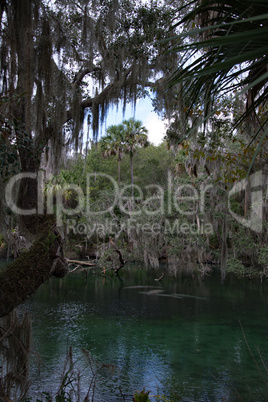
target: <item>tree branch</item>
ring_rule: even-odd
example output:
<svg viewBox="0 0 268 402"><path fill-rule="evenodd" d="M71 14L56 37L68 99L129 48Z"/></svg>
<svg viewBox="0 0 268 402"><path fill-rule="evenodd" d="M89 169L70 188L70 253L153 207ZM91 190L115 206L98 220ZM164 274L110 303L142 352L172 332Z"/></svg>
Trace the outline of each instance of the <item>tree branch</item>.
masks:
<svg viewBox="0 0 268 402"><path fill-rule="evenodd" d="M73 89L76 89L81 83L84 77L89 74L94 72L101 71L101 68L94 65L91 66L86 68L81 68L79 72L76 75L75 79L73 83Z"/></svg>
<svg viewBox="0 0 268 402"><path fill-rule="evenodd" d="M125 261L120 250L116 247L115 243L114 243L112 238L110 238L109 241L110 243L113 247L116 253L118 254L120 263L119 267L118 267L113 270L117 275L118 271L129 261Z"/></svg>
<svg viewBox="0 0 268 402"><path fill-rule="evenodd" d="M64 261L62 253L62 239L55 225L49 226L49 224L45 224L43 235L37 240L27 252L23 253L16 259L4 270L0 274L0 318L6 315L12 310L26 299L37 290L39 286L52 276L61 277L65 276L68 271L67 263ZM55 260L59 263L61 264L53 264ZM51 267L54 265L54 269L51 273ZM42 227L40 226L40 230L42 233Z"/></svg>

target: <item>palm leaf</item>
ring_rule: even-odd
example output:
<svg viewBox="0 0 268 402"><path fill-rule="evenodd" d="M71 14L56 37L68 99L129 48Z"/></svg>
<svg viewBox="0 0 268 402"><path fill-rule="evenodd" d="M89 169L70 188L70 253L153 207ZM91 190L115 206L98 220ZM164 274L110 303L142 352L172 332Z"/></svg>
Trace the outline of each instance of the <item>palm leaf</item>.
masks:
<svg viewBox="0 0 268 402"><path fill-rule="evenodd" d="M194 1L189 4L197 6L182 19L180 23L190 23L197 17L203 21L209 13L214 17L209 21L205 21L206 26L181 33L177 38L179 45L174 45L172 51L184 53L181 64L170 79L169 87L184 82L183 90L190 94L191 106L200 98L205 99L205 119L215 99L221 91L229 92L240 87L241 94L250 91L254 98L246 112L238 118L240 122L251 114L261 102L267 101L266 85L268 81L267 67L268 63L268 25L267 2L260 0L247 1L242 2L237 0L223 3L216 3L212 0L203 0L200 5ZM188 37L187 43L181 45L181 41L184 37ZM197 40L192 39L198 35Z"/></svg>

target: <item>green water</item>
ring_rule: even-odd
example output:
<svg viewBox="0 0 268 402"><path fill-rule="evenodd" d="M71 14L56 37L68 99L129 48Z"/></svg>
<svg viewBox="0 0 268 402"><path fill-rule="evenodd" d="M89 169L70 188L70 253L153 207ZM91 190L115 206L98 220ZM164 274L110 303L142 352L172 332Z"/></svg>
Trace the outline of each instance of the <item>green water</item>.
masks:
<svg viewBox="0 0 268 402"><path fill-rule="evenodd" d="M33 397L40 396L41 391L55 393L58 389L68 347L72 344L74 357L78 360L75 366L81 377L81 394L86 395L92 376L81 349L90 351L93 361L93 371L102 363L115 366L112 368L101 368L97 373L94 391L94 401L118 401L123 400L130 401L134 390L150 390L151 401L157 400L155 394L165 395L168 401L177 401L181 397L186 401L206 401L239 400L238 395L246 401L257 401L268 400L268 390L265 386L265 381L268 377L264 365L268 366L268 285L230 278L222 285L216 274L203 281L197 278L164 278L161 284L155 281L159 273L132 266L121 271L121 280L115 278L104 278L89 273L86 281L83 273L72 273L62 280L51 280L40 287L36 294L25 303L22 309L30 311L33 322L33 342L42 362L38 369L38 356L33 354L31 370L32 384L29 395ZM252 359L246 340L256 361ZM257 364L262 374L258 372Z"/></svg>

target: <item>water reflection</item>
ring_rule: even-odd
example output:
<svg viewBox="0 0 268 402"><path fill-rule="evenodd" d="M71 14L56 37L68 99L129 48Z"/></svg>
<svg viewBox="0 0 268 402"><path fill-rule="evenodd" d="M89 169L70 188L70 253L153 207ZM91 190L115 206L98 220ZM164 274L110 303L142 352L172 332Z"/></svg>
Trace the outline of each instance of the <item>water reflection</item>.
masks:
<svg viewBox="0 0 268 402"><path fill-rule="evenodd" d="M259 393L259 388L266 391L245 343L239 322L240 319L248 341L254 353L258 356L257 348L261 349L263 359L268 358L268 337L267 306L268 298L266 285L254 284L244 281L221 284L218 279L210 278L204 282L186 278L163 280L161 288L154 280L156 273L132 268L121 273L121 281L115 278L106 278L105 284L99 276L89 275L86 283L84 276L76 273L70 275L59 282L52 280L41 287L33 298L26 302L23 309L32 312L34 343L42 359L40 375L36 365L31 367L32 384L30 394L36 396L42 391L54 393L59 385L68 348L72 344L74 357L81 373L81 388L86 395L92 375L81 351L82 347L90 352L96 368L102 367L97 373L94 394L94 401L111 401L122 400L122 393L130 400L134 390L140 390L144 387L151 391L150 396L159 393L173 400L178 400L178 395L183 396L185 401L219 401L223 398L234 400L238 393L247 400L262 400ZM103 369L102 364L116 367L114 373ZM151 291L161 289L161 293Z"/></svg>
<svg viewBox="0 0 268 402"><path fill-rule="evenodd" d="M29 369L29 361L31 341L31 321L28 314L26 313L23 318L17 316L16 312L14 311L8 315L0 319L0 401L7 401L12 400L19 401L25 396L30 386L28 375Z"/></svg>

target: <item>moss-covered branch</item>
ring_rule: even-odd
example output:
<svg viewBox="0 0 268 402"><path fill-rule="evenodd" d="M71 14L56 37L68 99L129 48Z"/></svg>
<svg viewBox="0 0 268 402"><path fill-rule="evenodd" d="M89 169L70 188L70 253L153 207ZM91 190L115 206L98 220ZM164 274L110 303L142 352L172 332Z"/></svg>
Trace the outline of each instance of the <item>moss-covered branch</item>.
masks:
<svg viewBox="0 0 268 402"><path fill-rule="evenodd" d="M67 265L63 257L62 250L62 239L56 227L46 229L40 239L34 243L32 247L27 252L23 253L2 272L0 274L0 317L5 316L17 306L28 298L33 293L37 290L39 286L52 276L61 277L65 276L67 272Z"/></svg>

